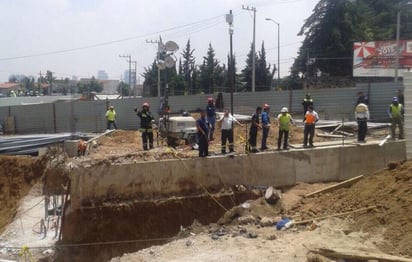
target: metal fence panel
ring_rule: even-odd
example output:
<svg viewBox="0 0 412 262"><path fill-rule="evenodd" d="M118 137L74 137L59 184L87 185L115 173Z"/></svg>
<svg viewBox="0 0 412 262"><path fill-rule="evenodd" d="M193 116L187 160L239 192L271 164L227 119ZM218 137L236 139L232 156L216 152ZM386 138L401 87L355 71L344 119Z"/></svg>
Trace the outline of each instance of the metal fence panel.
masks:
<svg viewBox="0 0 412 262"><path fill-rule="evenodd" d="M133 110L134 106L140 109L144 102L148 102L151 107L151 111L157 120L159 116L158 114L160 102L158 97L148 98L130 98L110 100L86 101L59 101L54 103L12 106L0 106L0 121L4 123L8 115L15 117L16 133L30 133L77 132L103 132L106 128L105 112L110 105L115 106L118 128L128 130L136 130L140 125L140 121ZM370 101L369 105L372 121L387 121L387 109L398 89L404 90L402 83L372 83L368 84L360 84L352 88L340 88L305 90L292 90L259 92L251 93L233 93L234 113L250 115L255 111L256 107L268 103L271 107L272 116L277 114L284 105L298 117L303 115L303 109L301 103L306 93L310 92L314 100L315 108L322 119L329 120L354 120L354 108L358 92L362 91L369 96ZM217 95L204 94L193 96L177 96L169 97L169 104L172 112L187 111L194 111L200 108L204 109L207 104L207 98L212 95L215 100ZM230 93L223 93L224 108L230 108Z"/></svg>

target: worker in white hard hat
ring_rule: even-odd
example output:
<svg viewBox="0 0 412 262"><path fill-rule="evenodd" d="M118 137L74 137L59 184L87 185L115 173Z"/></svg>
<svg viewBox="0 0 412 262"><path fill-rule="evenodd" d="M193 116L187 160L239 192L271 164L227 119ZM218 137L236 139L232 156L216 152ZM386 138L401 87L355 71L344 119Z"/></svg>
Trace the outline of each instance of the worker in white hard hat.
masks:
<svg viewBox="0 0 412 262"><path fill-rule="evenodd" d="M107 125L107 130L110 130L112 125L113 125L114 129L117 129L116 121L116 113L112 104L106 112L105 117L106 115Z"/></svg>
<svg viewBox="0 0 412 262"><path fill-rule="evenodd" d="M277 116L276 121L279 128L277 144L277 150L281 150L281 147L282 137L284 137L283 147L284 151L289 149L288 144L288 137L290 128L290 124L294 124L294 121L292 117L289 113L287 107L283 107L281 110L281 113Z"/></svg>
<svg viewBox="0 0 412 262"><path fill-rule="evenodd" d="M392 102L390 105L388 109L388 114L391 120L391 136L393 140L395 139L396 131L396 127L398 127L399 131L398 139L404 139L404 133L403 129L404 121L404 109L403 105L399 103L399 101L398 97L394 97L392 98Z"/></svg>

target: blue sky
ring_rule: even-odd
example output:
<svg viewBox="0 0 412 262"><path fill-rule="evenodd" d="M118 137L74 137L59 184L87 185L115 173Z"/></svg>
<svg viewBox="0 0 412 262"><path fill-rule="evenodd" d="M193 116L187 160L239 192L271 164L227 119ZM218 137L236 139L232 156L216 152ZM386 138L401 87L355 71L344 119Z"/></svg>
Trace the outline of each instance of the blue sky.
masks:
<svg viewBox="0 0 412 262"><path fill-rule="evenodd" d="M242 68L252 41L253 25L253 13L242 9L242 5L256 7L256 48L259 49L263 40L267 51L267 59L270 64L277 63L277 25L264 19L268 17L280 22L280 57L281 77L287 74L302 40L297 34L304 21L311 13L318 0L274 0L252 1L224 0L112 0L1 0L0 4L0 82L6 82L10 74L21 74L37 76L39 72L52 71L58 79L75 75L79 77L97 76L97 70L106 70L111 79L120 79L128 66L126 60L118 55L130 54L133 60L137 60L138 74L151 64L156 54L156 45L148 44L145 40L157 40L161 34L163 41L173 40L181 47L176 55L180 56L186 42L190 38L197 64L201 63L210 42L215 50L217 59L226 64L229 48L228 26L224 16L232 8L234 15L234 33L233 40L238 70Z"/></svg>

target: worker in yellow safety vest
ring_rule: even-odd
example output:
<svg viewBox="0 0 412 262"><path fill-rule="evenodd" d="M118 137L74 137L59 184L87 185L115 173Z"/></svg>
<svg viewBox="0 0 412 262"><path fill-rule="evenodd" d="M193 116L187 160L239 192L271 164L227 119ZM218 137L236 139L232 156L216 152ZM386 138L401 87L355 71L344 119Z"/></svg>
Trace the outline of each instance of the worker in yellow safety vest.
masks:
<svg viewBox="0 0 412 262"><path fill-rule="evenodd" d="M281 146L282 138L284 135L284 140L283 147L284 151L289 149L288 144L288 137L290 128L290 124L294 124L294 121L292 117L288 112L288 108L286 107L281 108L281 113L277 116L276 121L279 127L277 145L278 145L277 150L281 150Z"/></svg>
<svg viewBox="0 0 412 262"><path fill-rule="evenodd" d="M403 124L404 120L403 118L404 114L404 110L403 105L399 102L398 97L393 97L392 102L389 107L388 110L388 114L391 120L391 135L392 139L395 139L396 128L397 126L399 130L399 134L398 138L400 139L404 139L403 128Z"/></svg>
<svg viewBox="0 0 412 262"><path fill-rule="evenodd" d="M114 126L114 129L117 129L116 121L116 113L113 106L110 106L108 110L106 111L106 115L107 125L107 129L110 130L112 125Z"/></svg>

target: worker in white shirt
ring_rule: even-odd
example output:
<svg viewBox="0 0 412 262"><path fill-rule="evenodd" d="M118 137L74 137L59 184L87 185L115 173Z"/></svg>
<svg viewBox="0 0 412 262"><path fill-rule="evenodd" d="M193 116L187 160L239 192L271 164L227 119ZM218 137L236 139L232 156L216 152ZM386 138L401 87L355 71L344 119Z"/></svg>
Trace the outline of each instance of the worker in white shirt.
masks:
<svg viewBox="0 0 412 262"><path fill-rule="evenodd" d="M225 108L223 116L217 121L221 122L221 150L222 154L226 154L226 145L227 139L229 142L229 148L230 152L234 152L234 146L233 141L234 139L233 126L235 123L242 127L243 127L243 124L242 124L234 117L230 114L228 109L226 109Z"/></svg>
<svg viewBox="0 0 412 262"><path fill-rule="evenodd" d="M359 103L355 108L355 118L357 122L358 126L358 138L357 136L358 143L366 143L365 138L367 131L367 122L370 118L368 107L365 103Z"/></svg>

